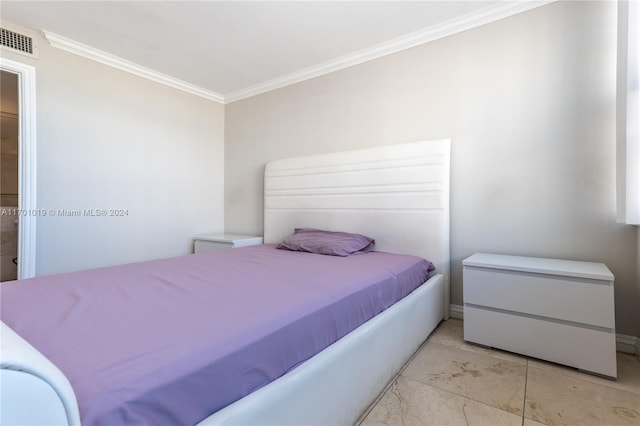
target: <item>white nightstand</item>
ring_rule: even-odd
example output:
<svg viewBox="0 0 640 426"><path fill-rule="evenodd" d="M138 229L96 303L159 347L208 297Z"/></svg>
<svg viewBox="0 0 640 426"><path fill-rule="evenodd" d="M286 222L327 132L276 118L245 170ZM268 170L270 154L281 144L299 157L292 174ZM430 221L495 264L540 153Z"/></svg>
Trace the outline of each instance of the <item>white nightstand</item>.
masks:
<svg viewBox="0 0 640 426"><path fill-rule="evenodd" d="M575 367L587 371L610 377L617 377L614 301L614 276L604 264L598 263L477 253L463 261L464 323L464 339L473 342Z"/></svg>
<svg viewBox="0 0 640 426"><path fill-rule="evenodd" d="M263 237L245 235L231 234L205 234L194 237L194 253L198 253L215 250L235 248L263 244Z"/></svg>

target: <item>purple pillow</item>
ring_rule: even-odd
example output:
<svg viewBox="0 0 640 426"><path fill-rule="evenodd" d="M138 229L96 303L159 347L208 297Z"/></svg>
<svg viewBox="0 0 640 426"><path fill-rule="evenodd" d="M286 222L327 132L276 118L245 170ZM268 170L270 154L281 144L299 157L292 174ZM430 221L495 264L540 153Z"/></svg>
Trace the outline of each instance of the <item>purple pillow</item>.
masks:
<svg viewBox="0 0 640 426"><path fill-rule="evenodd" d="M375 243L373 239L363 235L341 232L335 232L304 228L296 228L294 234L284 239L276 248L297 251L337 256L346 256L356 253L364 253L373 250Z"/></svg>

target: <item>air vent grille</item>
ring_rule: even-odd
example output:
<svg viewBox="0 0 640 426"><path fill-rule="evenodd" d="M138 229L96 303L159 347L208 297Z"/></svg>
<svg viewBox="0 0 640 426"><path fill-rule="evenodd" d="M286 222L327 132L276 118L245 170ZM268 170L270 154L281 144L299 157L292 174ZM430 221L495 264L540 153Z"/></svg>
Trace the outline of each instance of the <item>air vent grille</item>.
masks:
<svg viewBox="0 0 640 426"><path fill-rule="evenodd" d="M30 37L4 28L0 28L0 45L25 53L30 54L30 55L34 54L33 49L33 39Z"/></svg>

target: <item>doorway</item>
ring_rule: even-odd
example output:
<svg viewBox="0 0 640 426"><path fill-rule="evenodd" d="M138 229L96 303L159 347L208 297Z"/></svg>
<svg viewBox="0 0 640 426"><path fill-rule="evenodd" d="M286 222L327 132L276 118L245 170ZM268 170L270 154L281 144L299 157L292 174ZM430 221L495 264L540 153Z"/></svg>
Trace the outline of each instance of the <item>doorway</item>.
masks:
<svg viewBox="0 0 640 426"><path fill-rule="evenodd" d="M4 127L5 120L17 122L17 186L17 207L14 211L18 217L17 228L17 279L32 278L36 275L36 221L37 217L36 190L36 96L35 67L23 63L0 57L0 77L9 74L8 78L17 80L17 115L2 114L2 127ZM4 221L16 226L15 217ZM2 129L3 138L6 130ZM13 263L13 257L9 260Z"/></svg>
<svg viewBox="0 0 640 426"><path fill-rule="evenodd" d="M18 190L19 114L18 75L4 71L0 71L0 203L0 281L16 280L18 276L18 231L19 225Z"/></svg>

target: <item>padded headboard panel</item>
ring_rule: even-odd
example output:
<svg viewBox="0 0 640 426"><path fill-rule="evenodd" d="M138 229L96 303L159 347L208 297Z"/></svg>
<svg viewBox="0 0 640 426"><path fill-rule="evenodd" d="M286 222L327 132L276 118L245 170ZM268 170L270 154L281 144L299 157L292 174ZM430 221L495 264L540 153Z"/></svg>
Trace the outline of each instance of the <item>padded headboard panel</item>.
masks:
<svg viewBox="0 0 640 426"><path fill-rule="evenodd" d="M264 243L276 243L292 233L297 226L358 233L376 238L376 250L421 256L432 261L447 282L447 300L449 296L449 185L450 141L446 139L416 142L279 160L268 163L265 170L264 229ZM449 301L445 300L445 309L448 314Z"/></svg>

